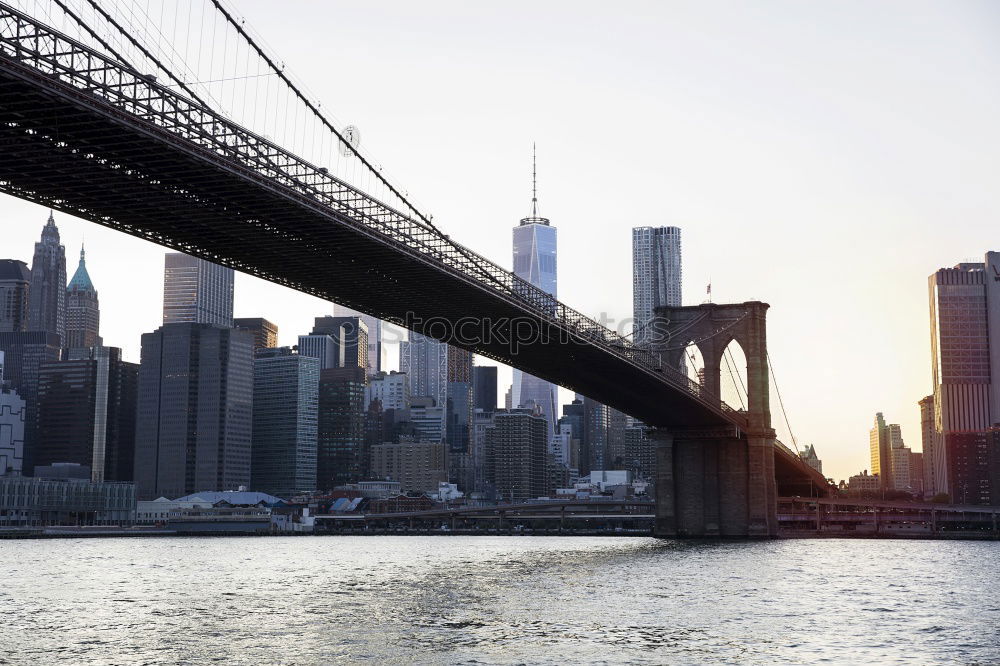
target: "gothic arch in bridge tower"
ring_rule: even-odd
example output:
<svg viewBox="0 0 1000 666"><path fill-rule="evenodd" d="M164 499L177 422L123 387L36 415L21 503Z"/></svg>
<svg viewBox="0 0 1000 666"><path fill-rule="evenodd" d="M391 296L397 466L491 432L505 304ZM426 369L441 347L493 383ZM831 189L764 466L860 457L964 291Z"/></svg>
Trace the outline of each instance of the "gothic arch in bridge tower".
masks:
<svg viewBox="0 0 1000 666"><path fill-rule="evenodd" d="M697 306L655 308L653 349L660 354L664 368L678 368L687 350L691 345L698 349L704 363L703 386L704 393L721 399L721 385L726 349L735 340L746 358L746 391L748 403L746 407L751 429L770 429L769 394L766 337L766 313L769 306L763 302L751 301L737 304L704 304ZM740 405L729 405L736 408Z"/></svg>
<svg viewBox="0 0 1000 666"><path fill-rule="evenodd" d="M767 304L754 301L735 304L706 304L688 307L662 307L655 310L651 350L659 355L665 373L679 366L688 349L697 348L704 363L700 392L702 397L721 402L723 371L735 383L745 380L746 403L728 406L743 413L732 424L706 428L670 428L657 430L657 512L656 533L660 536L769 536L777 533L774 435L770 420L766 333ZM745 356L745 378L740 377L733 361ZM731 345L743 351L732 356L726 354Z"/></svg>

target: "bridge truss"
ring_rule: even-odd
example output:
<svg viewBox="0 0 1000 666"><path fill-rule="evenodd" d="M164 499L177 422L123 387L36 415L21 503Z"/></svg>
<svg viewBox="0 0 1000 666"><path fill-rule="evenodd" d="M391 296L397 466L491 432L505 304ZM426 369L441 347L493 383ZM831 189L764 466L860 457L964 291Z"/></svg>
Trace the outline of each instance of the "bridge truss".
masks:
<svg viewBox="0 0 1000 666"><path fill-rule="evenodd" d="M743 427L745 417L651 353L451 239L413 211L405 213L331 175L326 168L303 159L131 66L85 45L5 3L0 5L0 191L53 208L362 311L522 369L626 411L653 424L728 422ZM487 313L495 319L497 339L467 341L457 337L456 323L470 316L479 321ZM517 332L512 321L528 325L531 339L520 351L511 351L510 340ZM408 321L407 312L426 314L420 324ZM666 399L652 400L650 392L669 395ZM431 318L445 327L436 329L427 322ZM594 387L618 383L606 390Z"/></svg>

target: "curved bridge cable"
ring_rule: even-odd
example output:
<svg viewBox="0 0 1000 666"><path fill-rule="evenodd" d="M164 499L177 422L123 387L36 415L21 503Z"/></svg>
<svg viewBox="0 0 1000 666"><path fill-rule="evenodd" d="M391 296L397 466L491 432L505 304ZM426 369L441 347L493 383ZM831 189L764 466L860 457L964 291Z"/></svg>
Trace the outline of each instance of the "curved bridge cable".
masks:
<svg viewBox="0 0 1000 666"><path fill-rule="evenodd" d="M776 378L773 366L768 352L766 356L767 363L779 402L783 417L794 447L797 454L801 455L795 436L791 428L778 384Z"/></svg>
<svg viewBox="0 0 1000 666"><path fill-rule="evenodd" d="M123 55L114 48L105 40L88 24L78 15L74 12L61 0L53 0L59 8L97 41L104 48L121 63L130 67L134 70L136 74L141 74L127 60Z"/></svg>
<svg viewBox="0 0 1000 666"><path fill-rule="evenodd" d="M128 31L123 28L110 14L103 9L96 0L87 0L88 3L111 25L143 54L147 58L179 85L191 98L198 102L204 107L209 108L205 101L194 92L181 78L176 75L169 69Z"/></svg>
<svg viewBox="0 0 1000 666"><path fill-rule="evenodd" d="M738 379L740 389L742 389L742 395L746 397L747 403L749 402L749 398L743 378L739 371L739 367L734 358L732 352L731 347L727 347L726 352L729 356L729 361L732 361L732 366L735 370L736 379ZM743 400L741 396L741 404Z"/></svg>
<svg viewBox="0 0 1000 666"><path fill-rule="evenodd" d="M313 104L307 98L276 63L267 54L255 41L243 27L223 6L218 0L210 0L217 10L259 56L311 112L352 151L371 172L401 201L405 203L407 207L429 226L436 229L431 220L421 212L405 197L370 163L354 148Z"/></svg>
<svg viewBox="0 0 1000 666"><path fill-rule="evenodd" d="M464 246L453 241L434 224L432 216L426 215L415 206L354 147L342 135L326 117L300 90L284 72L258 44L244 28L225 8L219 0L210 0L217 10L258 55L322 124L336 136L388 190L425 224L428 228L461 254L483 275L492 281L502 285L500 280L489 271L481 268L476 260Z"/></svg>

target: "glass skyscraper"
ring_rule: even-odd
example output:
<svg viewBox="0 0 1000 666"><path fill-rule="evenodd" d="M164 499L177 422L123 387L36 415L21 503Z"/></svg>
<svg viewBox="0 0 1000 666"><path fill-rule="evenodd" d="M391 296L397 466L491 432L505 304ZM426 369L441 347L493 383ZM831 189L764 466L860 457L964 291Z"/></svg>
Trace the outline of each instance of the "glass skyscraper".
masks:
<svg viewBox="0 0 1000 666"><path fill-rule="evenodd" d="M32 460L35 466L63 463L76 463L91 468L91 481L133 481L136 416L136 400L139 365L122 361L120 348L96 346L69 350L69 359L43 363L39 372L39 436Z"/></svg>
<svg viewBox="0 0 1000 666"><path fill-rule="evenodd" d="M163 323L198 323L211 324L232 328L233 324L234 270L182 253L168 253L165 257L163 309Z"/></svg>
<svg viewBox="0 0 1000 666"><path fill-rule="evenodd" d="M443 407L447 404L448 360L448 345L435 339L410 330L408 340L400 342L399 351L399 359L400 371L408 375L410 394L414 396L427 396L434 399L436 406Z"/></svg>
<svg viewBox="0 0 1000 666"><path fill-rule="evenodd" d="M513 229L513 271L515 275L555 297L557 296L557 232L548 219L538 216L536 174L533 154L533 191L531 215L520 220L519 225ZM550 438L555 434L555 423L558 417L557 404L557 387L553 384L514 368L511 404L516 408L533 403L539 407L548 424L548 434Z"/></svg>
<svg viewBox="0 0 1000 666"><path fill-rule="evenodd" d="M19 260L5 259L0 261L0 332L23 332L27 330L28 322L28 300L31 278L30 271L25 263Z"/></svg>
<svg viewBox="0 0 1000 666"><path fill-rule="evenodd" d="M135 479L138 497L152 500L163 495L172 499L200 491L233 490L250 485L253 375L253 335L249 332L206 324L164 324L154 332L143 334L137 407L135 462Z"/></svg>
<svg viewBox="0 0 1000 666"><path fill-rule="evenodd" d="M323 491L330 490L337 486L360 481L367 466L368 453L365 449L365 393L367 380L365 369L359 366L340 367L320 370L318 408L318 438L316 476L316 488Z"/></svg>
<svg viewBox="0 0 1000 666"><path fill-rule="evenodd" d="M318 406L320 363L318 359L293 353L288 347L259 351L254 361L254 388L252 446L251 489L285 498L316 489L318 419Z"/></svg>
<svg viewBox="0 0 1000 666"><path fill-rule="evenodd" d="M954 433L983 431L1000 422L1000 252L987 252L984 263L961 263L951 269L940 269L929 277L929 293L934 408L933 479L936 493L953 493L952 480L955 465L960 463L952 454L949 438Z"/></svg>

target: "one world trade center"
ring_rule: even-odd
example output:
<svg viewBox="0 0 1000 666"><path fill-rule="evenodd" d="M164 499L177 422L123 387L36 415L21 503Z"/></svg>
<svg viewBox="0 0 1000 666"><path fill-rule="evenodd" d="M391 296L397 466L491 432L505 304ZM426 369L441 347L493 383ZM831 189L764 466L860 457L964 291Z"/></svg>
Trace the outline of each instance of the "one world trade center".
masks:
<svg viewBox="0 0 1000 666"><path fill-rule="evenodd" d="M513 268L515 275L555 297L557 296L557 229L550 225L549 219L538 216L535 158L533 149L533 190L531 215L521 220L518 226L513 229ZM557 416L557 386L514 368L511 401L513 407L528 407L533 403L539 407L548 422L549 439L554 435Z"/></svg>

